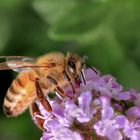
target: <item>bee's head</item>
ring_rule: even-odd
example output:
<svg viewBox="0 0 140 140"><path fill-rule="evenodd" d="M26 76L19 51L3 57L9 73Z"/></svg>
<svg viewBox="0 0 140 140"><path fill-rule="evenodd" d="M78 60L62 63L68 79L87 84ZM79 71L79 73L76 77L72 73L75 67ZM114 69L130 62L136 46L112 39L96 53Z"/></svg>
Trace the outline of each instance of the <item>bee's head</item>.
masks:
<svg viewBox="0 0 140 140"><path fill-rule="evenodd" d="M66 65L65 69L70 78L70 79L75 80L78 82L80 79L81 70L83 66L84 62L85 63L84 59L82 59L79 55L68 53L66 59Z"/></svg>

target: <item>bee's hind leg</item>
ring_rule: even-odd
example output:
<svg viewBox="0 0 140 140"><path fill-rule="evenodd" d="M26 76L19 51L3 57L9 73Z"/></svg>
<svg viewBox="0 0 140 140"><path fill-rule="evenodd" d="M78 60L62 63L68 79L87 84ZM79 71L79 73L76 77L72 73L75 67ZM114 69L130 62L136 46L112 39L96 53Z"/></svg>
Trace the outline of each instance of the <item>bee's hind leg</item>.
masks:
<svg viewBox="0 0 140 140"><path fill-rule="evenodd" d="M35 84L37 97L40 102L45 109L49 112L53 111L52 110L52 108L49 102L45 97L42 90L39 82L39 78L36 78L35 80Z"/></svg>
<svg viewBox="0 0 140 140"><path fill-rule="evenodd" d="M40 111L36 103L32 103L29 108L32 119L36 122L35 123L39 129L40 128L42 131L43 129L44 119L41 113L40 112Z"/></svg>

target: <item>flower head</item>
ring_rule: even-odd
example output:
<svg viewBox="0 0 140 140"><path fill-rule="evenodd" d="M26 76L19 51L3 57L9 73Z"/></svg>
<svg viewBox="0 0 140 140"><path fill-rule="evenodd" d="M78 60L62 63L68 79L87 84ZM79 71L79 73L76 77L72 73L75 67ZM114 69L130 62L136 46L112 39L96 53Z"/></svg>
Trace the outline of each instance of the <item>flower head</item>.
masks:
<svg viewBox="0 0 140 140"><path fill-rule="evenodd" d="M128 90L130 91L124 91L122 85L119 84L113 76L109 75L101 75L97 72L90 68L84 70L84 77L81 76L81 82L78 86L73 80L72 82L76 93L73 93L71 86L63 87L68 96L64 99L60 99L57 97L49 100L52 108L52 112L47 112L40 102L37 102L39 109L44 120L43 127L44 128L43 135L40 140L89 140L94 139L94 140L98 139L107 140L121 140L125 139L138 140L140 136L140 102L139 104L140 97L138 93L133 89ZM37 115L33 120L36 120Z"/></svg>

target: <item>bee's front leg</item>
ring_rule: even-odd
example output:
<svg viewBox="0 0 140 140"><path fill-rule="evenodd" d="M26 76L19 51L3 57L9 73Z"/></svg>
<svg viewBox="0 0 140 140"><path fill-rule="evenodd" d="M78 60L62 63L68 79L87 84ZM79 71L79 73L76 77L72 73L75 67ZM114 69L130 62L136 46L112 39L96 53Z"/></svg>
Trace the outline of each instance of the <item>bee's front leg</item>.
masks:
<svg viewBox="0 0 140 140"><path fill-rule="evenodd" d="M72 88L74 95L76 93L75 89L70 78L66 72L67 71L63 71L63 75L65 80L69 81L70 84Z"/></svg>

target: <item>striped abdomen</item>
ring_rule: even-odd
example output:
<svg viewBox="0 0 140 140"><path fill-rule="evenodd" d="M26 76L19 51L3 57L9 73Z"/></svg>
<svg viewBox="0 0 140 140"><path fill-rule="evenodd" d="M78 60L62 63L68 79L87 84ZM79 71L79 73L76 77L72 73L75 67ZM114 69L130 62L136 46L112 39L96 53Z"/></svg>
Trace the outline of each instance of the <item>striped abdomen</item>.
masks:
<svg viewBox="0 0 140 140"><path fill-rule="evenodd" d="M8 117L12 116L16 116L22 113L35 99L36 98L35 93L35 88L34 81L36 77L36 73L31 71L26 71L28 72L21 72L17 77L12 83L8 90L4 100L3 108L5 113Z"/></svg>

